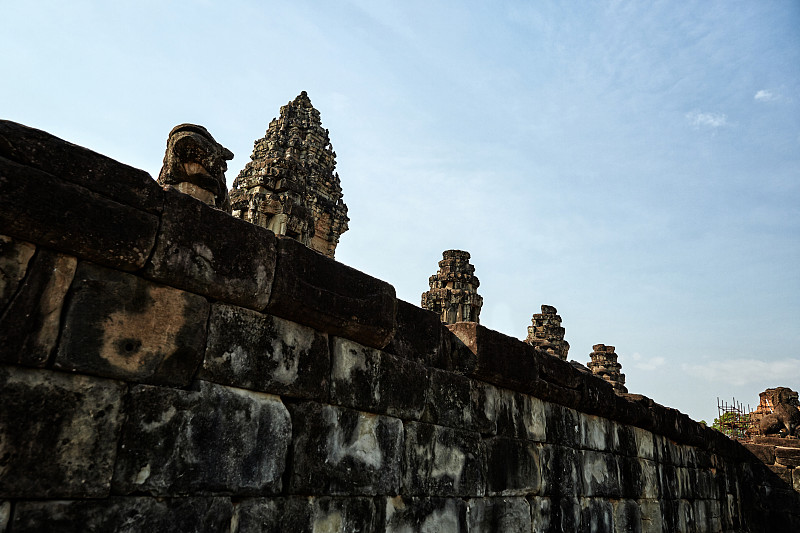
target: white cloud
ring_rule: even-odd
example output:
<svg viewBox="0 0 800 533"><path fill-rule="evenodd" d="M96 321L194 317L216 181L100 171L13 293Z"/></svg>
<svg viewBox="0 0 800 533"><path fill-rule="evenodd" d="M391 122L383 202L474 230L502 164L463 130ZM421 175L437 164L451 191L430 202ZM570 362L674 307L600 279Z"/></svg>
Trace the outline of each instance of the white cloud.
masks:
<svg viewBox="0 0 800 533"><path fill-rule="evenodd" d="M779 96L775 94L768 90L762 89L757 92L754 96L755 101L767 102L779 100Z"/></svg>
<svg viewBox="0 0 800 533"><path fill-rule="evenodd" d="M624 365L622 371L625 371L625 367L638 369L644 371L652 371L658 369L666 363L666 359L662 356L648 357L643 357L640 353L636 352L630 356L630 360L622 356L619 357L619 362Z"/></svg>
<svg viewBox="0 0 800 533"><path fill-rule="evenodd" d="M786 379L796 379L800 365L800 359L788 359L767 361L754 359L732 359L721 361L710 361L692 364L681 364L682 370L688 375L711 381L724 383L739 386L767 381L773 381L778 385L786 382Z"/></svg>
<svg viewBox="0 0 800 533"><path fill-rule="evenodd" d="M705 113L694 111L686 114L687 119L695 128L706 127L715 129L729 125L726 115L721 113Z"/></svg>

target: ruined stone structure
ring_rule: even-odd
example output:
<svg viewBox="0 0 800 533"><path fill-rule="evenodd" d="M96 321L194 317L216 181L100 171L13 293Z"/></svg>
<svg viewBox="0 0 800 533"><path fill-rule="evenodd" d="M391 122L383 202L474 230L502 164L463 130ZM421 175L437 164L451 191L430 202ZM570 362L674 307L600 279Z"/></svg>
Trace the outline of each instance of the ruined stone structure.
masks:
<svg viewBox="0 0 800 533"><path fill-rule="evenodd" d="M181 124L172 129L168 137L166 150L162 167L158 179L160 185L173 188L229 213L230 206L225 175L227 168L227 161L233 158L232 152L216 142L209 132L202 126L190 124Z"/></svg>
<svg viewBox="0 0 800 533"><path fill-rule="evenodd" d="M421 304L422 308L432 311L441 317L441 321L446 324L453 324L457 322L478 322L483 300L478 294L479 279L474 275L475 267L469 263L470 256L469 252L458 250L448 250L443 253L443 258L439 263L439 271L429 278L430 290L422 294Z"/></svg>
<svg viewBox="0 0 800 533"><path fill-rule="evenodd" d="M615 347L602 344L593 345L593 350L590 354L591 361L587 364L592 373L610 383L617 393L628 393L627 388L625 386L625 375L620 372L621 368L621 364L617 362L617 355L615 352Z"/></svg>
<svg viewBox="0 0 800 533"><path fill-rule="evenodd" d="M280 116L271 122L264 138L257 140L250 161L235 179L230 194L233 216L271 230L277 235L286 235L327 256L333 258L341 234L348 230L347 206L343 203L339 175L335 172L336 156L330 143L328 131L322 127L319 112L312 105L307 93L303 91L300 95L280 109Z"/></svg>
<svg viewBox="0 0 800 533"><path fill-rule="evenodd" d="M779 387L766 390L760 394L760 408L756 411L758 420L758 433L762 435L772 435L777 434L800 437L800 408L798 402L798 393L787 387Z"/></svg>
<svg viewBox="0 0 800 533"><path fill-rule="evenodd" d="M555 307L547 305L541 305L541 313L532 315L532 325L527 327L528 334L525 342L531 345L539 347L552 355L558 357L566 362L570 344L564 340L565 330L561 325L562 320Z"/></svg>
<svg viewBox="0 0 800 533"><path fill-rule="evenodd" d="M753 449L773 462L769 467L740 443L642 395L616 394L609 383L525 343L472 322L442 325L441 315L398 300L391 285L174 190L164 190L148 174L28 127L0 120L0 270L0 529L3 533L80 532L84 531L249 533L262 532L462 533L659 532L800 532L800 457L786 445Z"/></svg>

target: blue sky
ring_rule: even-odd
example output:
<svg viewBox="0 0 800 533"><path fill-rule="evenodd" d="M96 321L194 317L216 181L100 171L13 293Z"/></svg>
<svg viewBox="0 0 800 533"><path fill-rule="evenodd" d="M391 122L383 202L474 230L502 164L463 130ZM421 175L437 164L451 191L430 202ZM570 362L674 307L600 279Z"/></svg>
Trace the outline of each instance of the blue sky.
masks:
<svg viewBox="0 0 800 533"><path fill-rule="evenodd" d="M564 321L571 358L586 363L593 343L615 344L631 390L710 422L716 415L716 396L757 404L759 391L778 385L800 389L800 8L799 2L391 2L46 2L3 0L0 24L0 116L36 127L158 175L168 131L182 121L201 124L236 154L227 174L229 184L249 159L253 144L282 106L305 89L330 132L351 222L337 249L337 259L395 285L399 297L417 304L445 248L468 249L481 282L482 324L519 338L542 303L556 306Z"/></svg>

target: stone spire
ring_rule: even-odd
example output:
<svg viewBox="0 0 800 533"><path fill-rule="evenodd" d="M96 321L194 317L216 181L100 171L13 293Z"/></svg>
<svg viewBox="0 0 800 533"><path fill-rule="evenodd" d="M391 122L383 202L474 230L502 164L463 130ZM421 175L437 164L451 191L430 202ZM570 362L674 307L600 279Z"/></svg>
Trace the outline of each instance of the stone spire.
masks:
<svg viewBox="0 0 800 533"><path fill-rule="evenodd" d="M625 375L620 373L621 365L617 361L617 356L614 346L607 346L603 344L598 344L593 346L593 352L590 353L591 361L588 365L594 375L601 377L611 384L615 391L619 394L629 392L625 386Z"/></svg>
<svg viewBox="0 0 800 533"><path fill-rule="evenodd" d="M533 314L532 321L532 325L527 327L528 334L525 342L534 346L538 346L552 355L556 356L566 361L570 345L564 340L565 330L561 325L562 320L555 307L547 305L541 305L541 314Z"/></svg>
<svg viewBox="0 0 800 533"><path fill-rule="evenodd" d="M328 130L322 128L319 111L312 106L308 94L304 91L292 101L281 107L279 117L272 120L264 138L257 140L249 162L234 181L230 194L232 215L271 230L276 234L288 236L333 259L340 235L348 229L347 207L343 202L339 177L335 170L335 154L330 143Z"/></svg>
<svg viewBox="0 0 800 533"><path fill-rule="evenodd" d="M467 251L453 250L448 250L443 253L443 259L438 263L439 268L438 272L429 278L430 290L422 294L422 307L438 314L444 323L451 324L458 322L479 322L479 316L483 300L476 292L480 282L474 274L475 267L469 263L470 255Z"/></svg>

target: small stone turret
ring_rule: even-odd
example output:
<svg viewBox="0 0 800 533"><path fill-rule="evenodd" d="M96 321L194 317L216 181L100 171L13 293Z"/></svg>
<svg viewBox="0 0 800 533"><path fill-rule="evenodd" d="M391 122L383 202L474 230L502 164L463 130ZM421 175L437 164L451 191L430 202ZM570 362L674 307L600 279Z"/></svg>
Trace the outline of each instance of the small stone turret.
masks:
<svg viewBox="0 0 800 533"><path fill-rule="evenodd" d="M169 134L162 168L157 181L162 187L170 187L189 195L207 204L230 213L230 207L225 174L227 167L227 161L233 159L233 153L217 142L203 126L191 124L182 124L173 128Z"/></svg>
<svg viewBox="0 0 800 533"><path fill-rule="evenodd" d="M617 356L614 346L607 346L603 344L598 344L593 346L593 351L590 355L591 361L588 366L594 375L601 377L611 384L615 391L619 394L629 392L625 386L625 375L620 372L621 368L621 364L617 362Z"/></svg>
<svg viewBox="0 0 800 533"><path fill-rule="evenodd" d="M304 91L280 110L280 116L271 122L264 138L257 140L250 161L235 179L230 194L233 216L266 228L279 235L286 235L327 256L333 258L341 234L348 230L347 206L343 203L339 176L335 171L336 161L327 130L322 127L319 112L312 105L307 93Z"/></svg>
<svg viewBox="0 0 800 533"><path fill-rule="evenodd" d="M479 322L479 316L483 301L482 297L477 294L479 280L474 274L475 267L469 263L470 255L467 251L453 250L443 251L443 259L438 263L439 268L438 272L429 278L430 290L422 294L422 300L421 307L437 313L445 324L453 324L457 322Z"/></svg>
<svg viewBox="0 0 800 533"><path fill-rule="evenodd" d="M552 355L566 361L570 345L564 340L565 330L561 325L562 320L555 307L547 305L541 305L541 313L532 315L532 325L527 327L528 334L525 342L531 345L539 347Z"/></svg>

